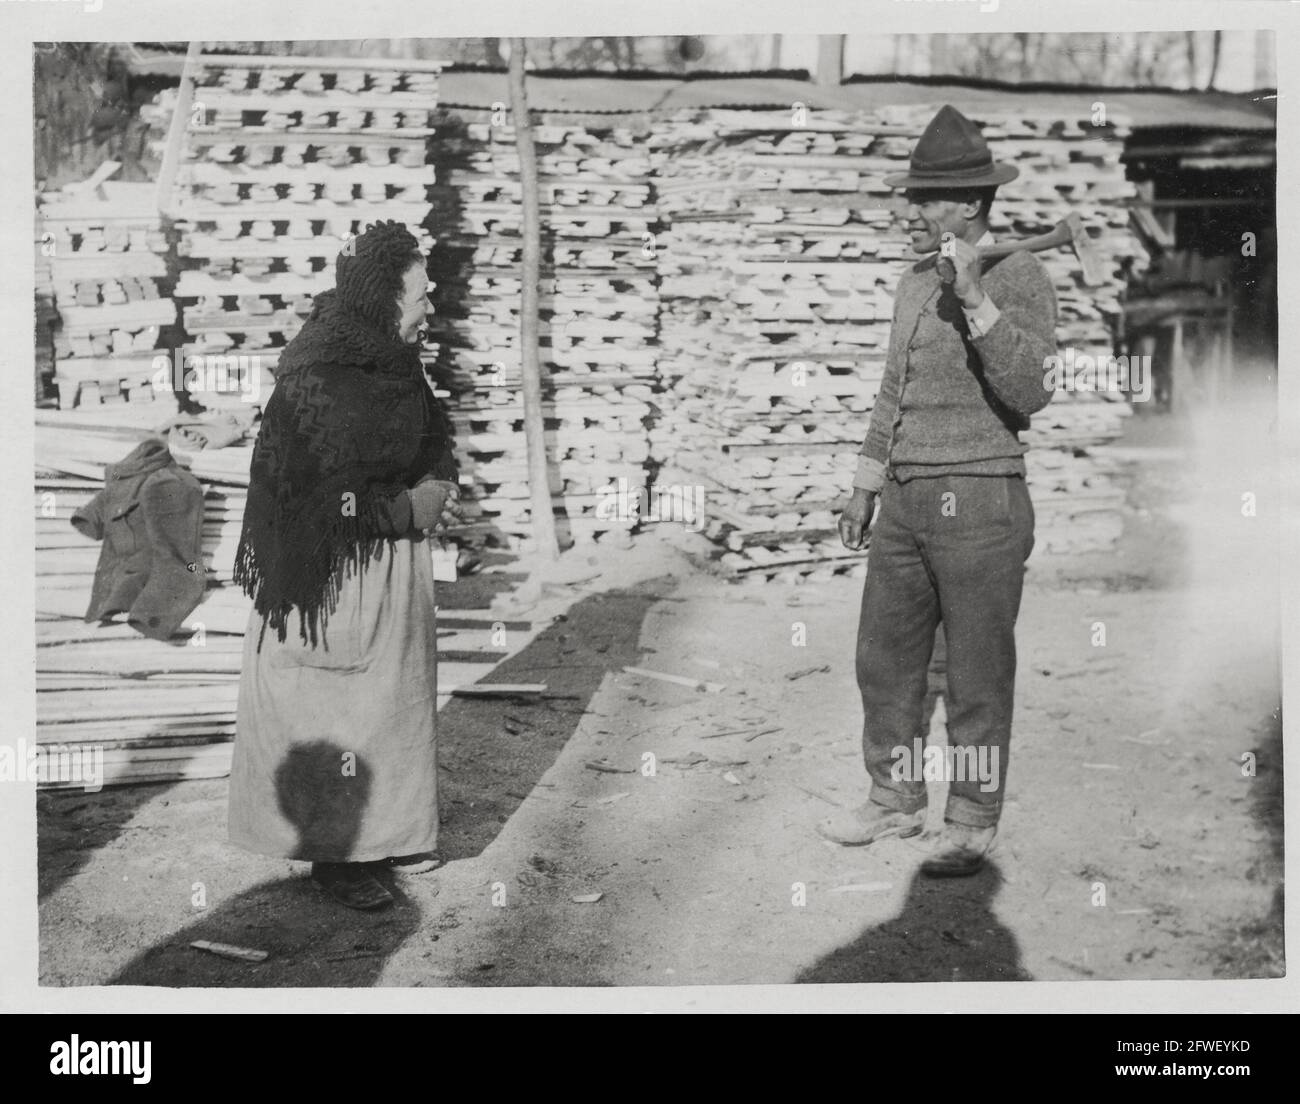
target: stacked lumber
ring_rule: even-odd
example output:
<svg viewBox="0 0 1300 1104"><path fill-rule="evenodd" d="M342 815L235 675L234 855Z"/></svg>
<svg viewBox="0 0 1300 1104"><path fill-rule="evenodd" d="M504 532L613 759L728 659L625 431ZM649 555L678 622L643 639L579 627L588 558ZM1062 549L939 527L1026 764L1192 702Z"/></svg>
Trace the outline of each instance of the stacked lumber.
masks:
<svg viewBox="0 0 1300 1104"><path fill-rule="evenodd" d="M835 534L835 512L847 492L884 369L894 289L911 256L884 176L901 171L937 104L868 112L817 112L796 121L789 112L685 111L654 124L650 145L661 215L661 377L672 396L653 446L669 463L664 475L705 489L709 533L723 548L720 564L741 576L805 580L864 570L861 554L846 553ZM1060 310L1059 342L1091 355L1109 353L1126 266L1142 258L1129 232L1125 200L1132 192L1119 161L1123 124L1098 134L1074 120L1043 116L1028 105L1024 113L975 114L997 158L1018 164L1022 176L1000 189L991 224L995 237L1024 237L1046 232L1068 213L1078 212L1110 266L1103 287L1086 288L1070 251L1039 254L1055 283ZM1060 396L1035 423L1034 447L1061 451L1030 474L1036 497L1057 498L1086 483L1113 515L1107 523L1041 541L1049 549L1103 544L1112 539L1122 496L1106 493L1110 473L1090 460L1086 447L1116 437L1127 406L1093 395ZM1039 530L1071 526L1072 513L1048 508Z"/></svg>
<svg viewBox="0 0 1300 1104"><path fill-rule="evenodd" d="M91 411L37 412L35 431L38 511L37 520L38 573L43 577L58 577L56 585L77 591L88 600L100 546L71 528L69 518L102 488L104 466L121 460L142 440L151 435L151 424L144 420L157 409L146 408L132 420L119 415L109 418ZM178 458L205 487L203 554L209 581L215 585L230 585L246 497L251 443L214 450L194 452Z"/></svg>
<svg viewBox="0 0 1300 1104"><path fill-rule="evenodd" d="M203 558L210 585L204 599L167 643L144 638L120 617L100 623L83 622L101 546L73 529L71 515L102 489L104 463L121 459L142 435L121 425L92 421L94 414L40 412L37 425L34 507L36 537L37 743L48 757L57 753L81 763L83 754L101 754L104 785L224 776L229 773L244 632L250 615L250 602L230 580L244 505L244 490L216 458L223 453L242 454L246 483L248 449L233 448L194 454L190 467L204 484ZM439 708L453 695L470 693L480 678L532 639L532 626L525 622L505 624L489 611L454 611L439 620ZM83 784L80 776L42 779L40 788L74 788Z"/></svg>
<svg viewBox="0 0 1300 1104"><path fill-rule="evenodd" d="M34 253L34 326L33 337L35 360L34 380L36 402L40 404L45 401L49 389L53 384L55 369L54 338L53 330L57 317L51 259L53 248L53 234L43 230L36 239Z"/></svg>
<svg viewBox="0 0 1300 1104"><path fill-rule="evenodd" d="M656 365L657 303L654 238L656 224L646 152L625 127L535 126L543 233L540 336L544 403L553 503L559 532L580 544L622 538L638 524L636 514L601 507L608 487L645 485L650 455L646 421L651 417ZM472 518L476 532L487 542L526 550L531 544L531 514L522 422L520 334L521 185L512 126L459 121L439 132L433 147L441 179L454 189L454 200L438 214L439 239L432 272L437 286L432 327L444 350L439 378L450 390L463 478L473 484Z"/></svg>
<svg viewBox="0 0 1300 1104"><path fill-rule="evenodd" d="M104 487L104 465L121 460L148 432L147 423L163 411L134 403L122 408L37 413L34 509L36 539L37 743L48 752L54 747L74 756L99 749L105 784L224 776L229 770L242 639L249 603L230 583L245 498L244 488L196 472L204 486L203 559L209 582L208 594L169 643L144 638L120 618L100 624L83 622L102 546L74 529L69 519ZM66 777L41 780L41 788L72 787ZM219 450L242 455L246 480L248 449Z"/></svg>
<svg viewBox="0 0 1300 1104"><path fill-rule="evenodd" d="M39 255L47 255L49 281L60 323L54 342L55 378L61 408L135 399L153 400L150 382L155 350L164 342L162 329L177 320L167 262L170 247L150 184L119 184L94 178L90 182L38 197Z"/></svg>
<svg viewBox="0 0 1300 1104"><path fill-rule="evenodd" d="M311 309L313 295L332 286L336 256L369 223L389 218L404 223L427 250L433 241L426 226L435 177L426 157L431 117L437 106L438 65L429 62L204 55L192 64L193 96L189 119L173 123L170 140L180 144L170 210L177 221L182 269L176 290L193 354L242 357L241 369L258 373L260 400L270 395L278 351L296 334ZM239 400L239 395L204 395L204 405Z"/></svg>

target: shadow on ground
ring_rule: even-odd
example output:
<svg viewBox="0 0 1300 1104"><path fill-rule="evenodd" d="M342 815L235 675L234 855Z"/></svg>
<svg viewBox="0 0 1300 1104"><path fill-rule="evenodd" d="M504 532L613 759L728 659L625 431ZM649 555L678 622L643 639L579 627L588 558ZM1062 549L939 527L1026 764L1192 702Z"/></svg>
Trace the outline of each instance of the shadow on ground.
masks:
<svg viewBox="0 0 1300 1104"><path fill-rule="evenodd" d="M527 647L492 672L489 682L546 682L548 689L545 699L453 699L438 715L441 810L444 820L439 847L447 863L477 856L497 836L509 816L548 769L578 726L604 676L638 660L642 620L656 599L652 582L629 591L598 594L582 599L536 637ZM402 882L380 874L397 899L394 907L375 913L349 912L323 895L304 874L262 883L233 897L140 954L112 978L110 984L235 987L351 987L375 985L388 959L414 935L436 941L436 922L422 922L422 908L402 891ZM254 964L230 960L189 946L198 939L270 952L265 962ZM282 809L305 830L313 824L311 803L302 801L303 786L285 787L281 795ZM148 795L143 795L113 820L118 828ZM339 757L332 748L321 752L332 764Z"/></svg>
<svg viewBox="0 0 1300 1104"><path fill-rule="evenodd" d="M1020 949L1014 936L996 917L992 903L1003 881L996 863L989 862L978 874L961 880L934 879L915 873L899 916L865 930L855 941L826 955L796 976L799 983L1026 981L1033 978L1020 964Z"/></svg>
<svg viewBox="0 0 1300 1104"><path fill-rule="evenodd" d="M227 985L372 985L385 961L418 926L420 910L403 897L383 913L353 913L345 923L339 904L314 898L319 891L308 878L291 878L257 886L222 903L174 936L142 953L111 980L117 984L216 986ZM346 855L355 845L372 799L370 772L363 761L354 774L338 770L343 748L323 740L294 747L276 769L275 788L280 812L298 835L293 854ZM238 962L233 970L230 959L190 945L197 939L265 952L268 958L260 963Z"/></svg>
<svg viewBox="0 0 1300 1104"><path fill-rule="evenodd" d="M98 792L38 792L36 796L38 864L38 901L42 901L85 867L96 850L111 843L120 836L140 808L169 791L176 783L168 782L105 788Z"/></svg>
<svg viewBox="0 0 1300 1104"><path fill-rule="evenodd" d="M541 699L452 699L439 714L440 801L444 818L439 847L448 862L480 854L550 766L575 731L604 677L636 663L641 653L638 644L645 615L657 598L653 581L626 591L597 594L584 598L542 632L526 648L497 667L485 682L547 684L547 696Z"/></svg>
<svg viewBox="0 0 1300 1104"><path fill-rule="evenodd" d="M1268 915L1224 934L1217 953L1216 976L1238 978L1285 977L1284 920L1284 796L1282 713L1280 706L1262 726L1259 741L1254 748L1256 776L1251 798L1251 814L1267 836L1259 856L1245 872L1250 880L1277 881Z"/></svg>
<svg viewBox="0 0 1300 1104"><path fill-rule="evenodd" d="M185 987L362 987L374 984L387 959L420 927L421 910L389 880L396 904L380 913L345 912L303 876L263 883L231 899L138 956L110 980L109 984ZM236 962L190 946L197 939L270 952L263 963Z"/></svg>

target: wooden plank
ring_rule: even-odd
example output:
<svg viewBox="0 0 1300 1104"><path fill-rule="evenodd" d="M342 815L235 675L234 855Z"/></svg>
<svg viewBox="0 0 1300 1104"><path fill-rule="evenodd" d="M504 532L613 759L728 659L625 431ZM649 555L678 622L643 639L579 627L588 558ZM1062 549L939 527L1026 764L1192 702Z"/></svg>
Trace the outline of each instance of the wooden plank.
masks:
<svg viewBox="0 0 1300 1104"><path fill-rule="evenodd" d="M225 68L244 69L303 70L340 71L358 69L391 72L438 74L452 63L441 60L410 58L391 58L368 56L323 56L228 54L205 53L199 56L197 63L201 69Z"/></svg>
<svg viewBox="0 0 1300 1104"><path fill-rule="evenodd" d="M180 79L178 93L168 131L168 135L156 184L155 206L158 211L170 216L175 196L174 184L186 128L191 120L194 91L195 66L201 52L201 42L190 41Z"/></svg>

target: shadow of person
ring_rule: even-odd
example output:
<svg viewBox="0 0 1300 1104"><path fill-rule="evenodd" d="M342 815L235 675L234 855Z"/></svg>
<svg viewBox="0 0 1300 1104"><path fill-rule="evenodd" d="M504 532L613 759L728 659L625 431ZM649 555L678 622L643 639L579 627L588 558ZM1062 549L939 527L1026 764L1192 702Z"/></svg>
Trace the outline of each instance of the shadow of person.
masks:
<svg viewBox="0 0 1300 1104"><path fill-rule="evenodd" d="M328 741L319 740L293 746L275 771L275 792L281 815L293 825L298 837L298 844L289 857L306 860L339 861L350 853L358 837L371 789L371 771L364 758L345 759L345 750ZM349 770L341 769L344 762L350 762Z"/></svg>
<svg viewBox="0 0 1300 1104"><path fill-rule="evenodd" d="M365 986L374 984L387 960L420 926L421 909L389 877L377 873L394 894L394 906L374 913L350 910L322 894L306 876L284 878L257 885L201 913L199 919L137 956L112 978L109 984L218 987ZM361 760L354 775L339 771L344 749L326 740L295 746L275 771L275 789L281 813L293 824L300 840L292 855L305 860L316 854L347 854L358 835L371 788L371 776ZM266 961L255 963L233 960L190 946L197 939L267 952ZM196 868L190 907L197 909L206 903L206 884L219 878Z"/></svg>
<svg viewBox="0 0 1300 1104"><path fill-rule="evenodd" d="M899 916L867 929L855 941L826 955L796 976L799 983L1028 981L1033 978L1020 964L1019 945L1012 934L996 917L990 904L1003 880L996 863L989 861L979 873L963 879L934 879L915 872Z"/></svg>

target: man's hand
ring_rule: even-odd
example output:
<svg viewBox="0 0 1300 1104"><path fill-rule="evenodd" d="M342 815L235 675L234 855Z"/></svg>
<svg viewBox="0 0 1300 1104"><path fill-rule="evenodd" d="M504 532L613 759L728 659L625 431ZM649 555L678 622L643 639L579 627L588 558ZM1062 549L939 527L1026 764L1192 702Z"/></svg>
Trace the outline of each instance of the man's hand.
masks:
<svg viewBox="0 0 1300 1104"><path fill-rule="evenodd" d="M839 534L842 542L846 548L856 551L864 547L876 500L876 494L859 488L855 488L838 521Z"/></svg>
<svg viewBox="0 0 1300 1104"><path fill-rule="evenodd" d="M954 237L941 243L940 260L949 262L954 270L953 289L958 298L966 309L972 310L978 307L985 297L980 281L982 266L978 250L969 243Z"/></svg>

